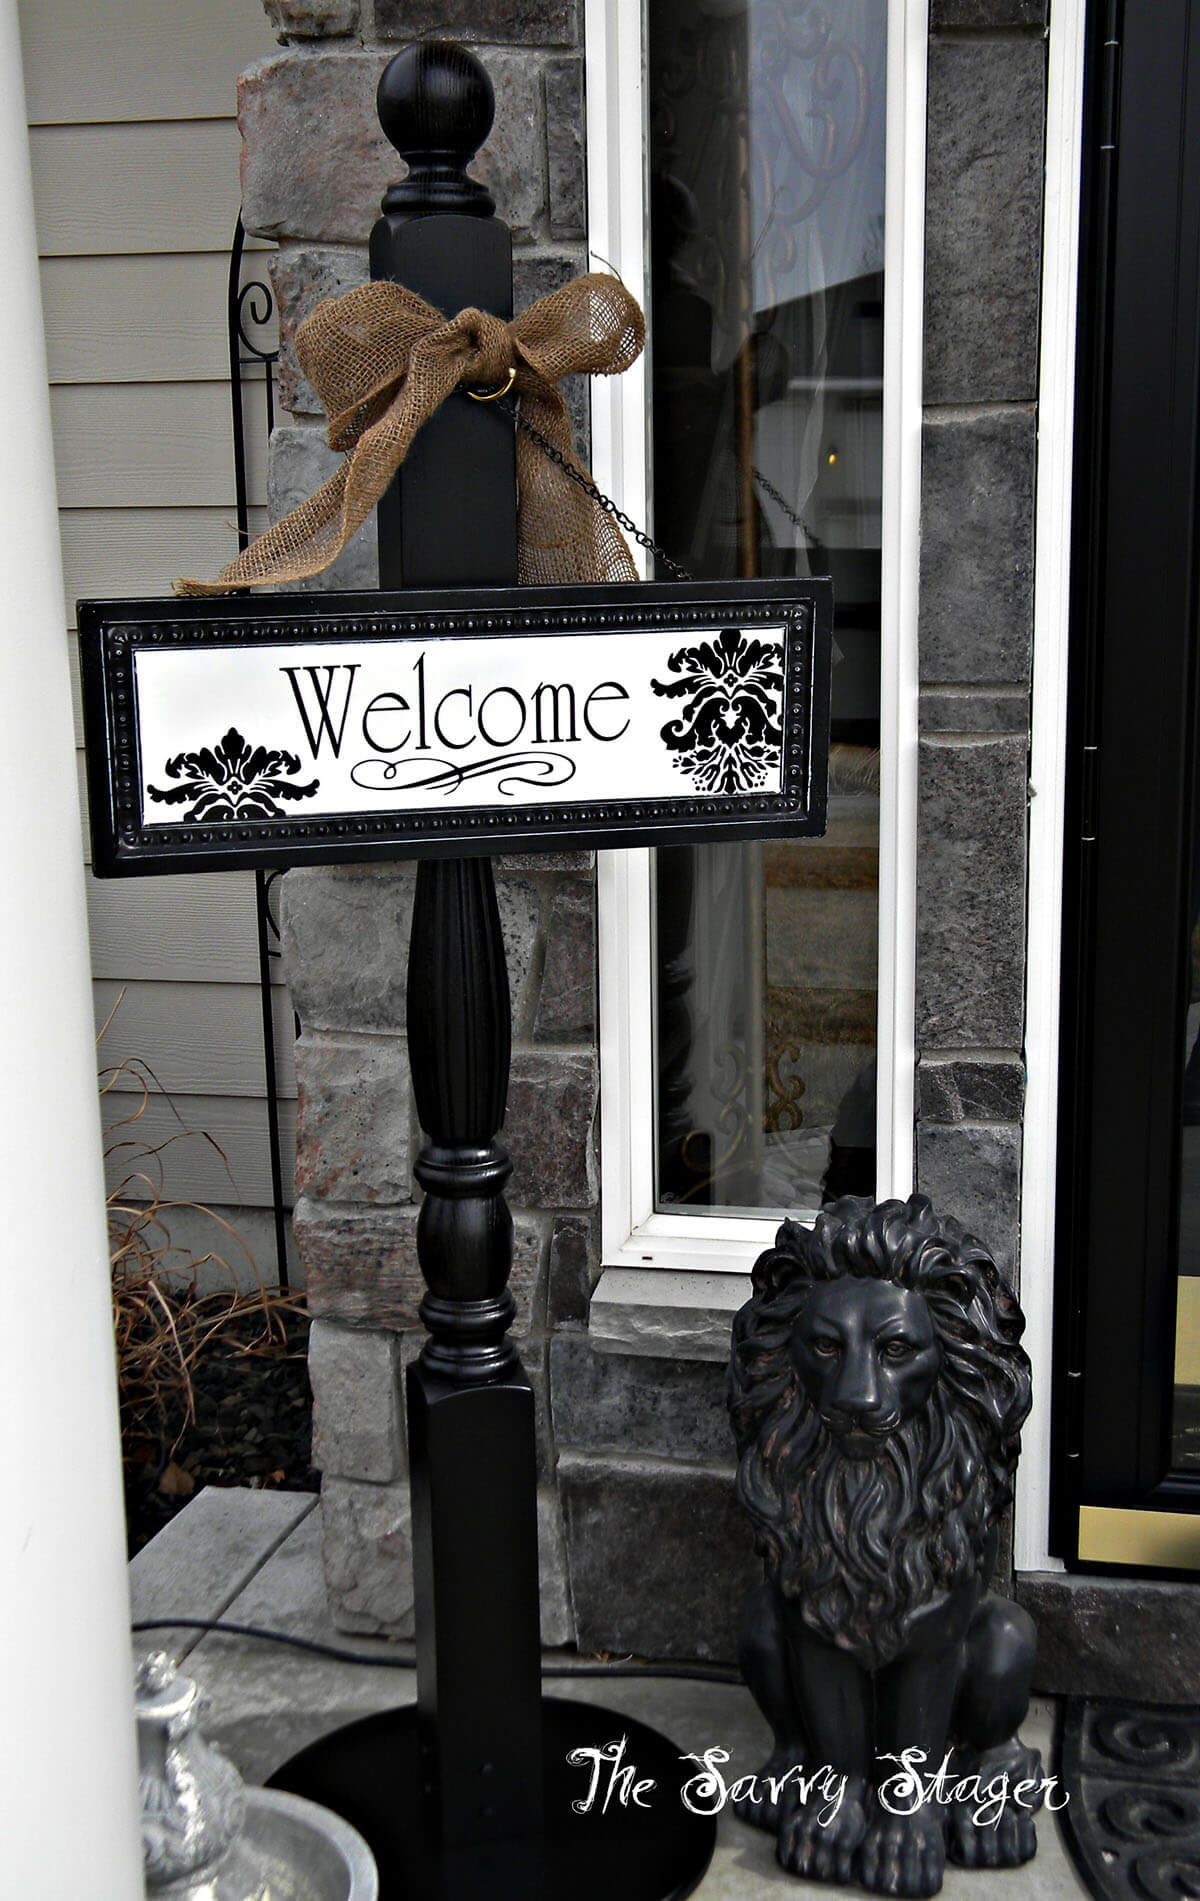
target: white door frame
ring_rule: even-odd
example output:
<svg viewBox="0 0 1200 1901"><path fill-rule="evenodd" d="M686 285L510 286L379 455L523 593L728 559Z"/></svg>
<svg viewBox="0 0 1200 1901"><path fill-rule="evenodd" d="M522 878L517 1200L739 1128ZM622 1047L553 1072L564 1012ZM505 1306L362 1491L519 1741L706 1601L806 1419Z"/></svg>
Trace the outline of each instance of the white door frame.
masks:
<svg viewBox="0 0 1200 1901"><path fill-rule="evenodd" d="M1064 1569L1048 1552L1058 1099L1063 849L1065 814L1067 689L1079 217L1086 0L1056 0L1051 12L1047 106L1035 553L1027 925L1026 1050L1027 1080L1023 1134L1021 1214L1021 1299L1027 1322L1025 1341L1033 1366L1033 1409L1025 1429L1016 1493L1014 1563L1021 1572Z"/></svg>

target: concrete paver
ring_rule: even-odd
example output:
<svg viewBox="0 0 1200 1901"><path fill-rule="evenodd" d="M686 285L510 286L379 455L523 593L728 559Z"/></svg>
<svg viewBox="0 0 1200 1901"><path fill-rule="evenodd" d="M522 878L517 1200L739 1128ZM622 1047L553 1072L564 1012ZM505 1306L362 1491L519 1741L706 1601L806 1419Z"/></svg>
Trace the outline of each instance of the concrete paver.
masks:
<svg viewBox="0 0 1200 1901"><path fill-rule="evenodd" d="M222 1636L188 1637L189 1667L211 1699L208 1735L228 1750L250 1782L262 1781L305 1744L361 1716L412 1701L415 1694L414 1672L387 1663L409 1654L408 1647L338 1633L330 1622L321 1575L318 1512L300 1511L286 1529L285 1495L226 1492L206 1506L204 1492L136 1560L136 1616L219 1615L323 1642L374 1660L366 1664L346 1663L255 1640ZM651 1725L696 1755L715 1746L730 1750L729 1777L758 1768L770 1741L762 1716L743 1687L676 1679L589 1677L548 1681L548 1693L613 1708L615 1738L621 1712ZM728 1809L719 1818L715 1859L696 1893L699 1901L779 1901L808 1894L844 1901L862 1891L798 1881L778 1868L770 1836L741 1824ZM1039 1852L1032 1865L1003 1873L948 1868L943 1891L947 1901L1073 1901L1085 1893L1053 1818L1043 1815L1038 1822ZM1023 1733L1050 1765L1054 1705L1043 1699L1033 1705ZM220 1581L222 1530L230 1537L229 1574ZM193 1572L186 1554L194 1549L204 1557Z"/></svg>

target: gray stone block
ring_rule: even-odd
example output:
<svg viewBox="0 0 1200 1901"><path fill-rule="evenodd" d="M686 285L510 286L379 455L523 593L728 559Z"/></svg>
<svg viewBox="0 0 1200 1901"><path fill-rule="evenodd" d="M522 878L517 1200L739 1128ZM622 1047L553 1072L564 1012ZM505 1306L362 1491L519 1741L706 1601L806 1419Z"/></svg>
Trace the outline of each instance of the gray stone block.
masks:
<svg viewBox="0 0 1200 1901"><path fill-rule="evenodd" d="M263 59L241 76L238 87L243 217L248 233L274 238L294 237L352 244L365 242L387 184L400 173L401 162L379 126L375 108L376 87L388 55L375 51L301 48Z"/></svg>
<svg viewBox="0 0 1200 1901"><path fill-rule="evenodd" d="M1020 1121L1023 1109L1025 1084L1024 1065L1019 1055L992 1059L939 1058L922 1053L917 1069L919 1114L924 1121L951 1123L962 1121Z"/></svg>
<svg viewBox="0 0 1200 1901"><path fill-rule="evenodd" d="M594 1244L592 1223L585 1216L565 1215L556 1218L552 1226L547 1289L547 1327L587 1326L590 1297L600 1272L598 1255Z"/></svg>
<svg viewBox="0 0 1200 1901"><path fill-rule="evenodd" d="M706 1658L732 1661L737 1656L738 1624L745 1596L762 1578L761 1562L754 1555L749 1525L734 1498L733 1469L675 1465L644 1458L613 1461L573 1453L560 1456L559 1475L578 1642L581 1649L632 1652L654 1658Z"/></svg>
<svg viewBox="0 0 1200 1901"><path fill-rule="evenodd" d="M575 1628L571 1601L562 1510L557 1491L553 1484L539 1485L537 1500L541 1639L544 1647L557 1648L574 1644Z"/></svg>
<svg viewBox="0 0 1200 1901"><path fill-rule="evenodd" d="M544 229L546 217L545 121L539 58L521 51L501 52L489 50L485 61L495 94L495 117L492 132L469 169L484 183L495 199L497 215L509 225L517 239L530 237Z"/></svg>
<svg viewBox="0 0 1200 1901"><path fill-rule="evenodd" d="M1026 805L1026 751L1023 739L999 737L962 743L921 742L918 837L917 1028L918 1046L955 1049L1020 1047L1023 1038Z"/></svg>
<svg viewBox="0 0 1200 1901"><path fill-rule="evenodd" d="M1015 1595L1034 1618L1039 1631L1034 1683L1044 1693L1127 1698L1137 1702L1186 1703L1200 1702L1200 1585L1189 1582L1160 1582L1137 1578L1105 1578L1031 1573L1017 1575Z"/></svg>
<svg viewBox="0 0 1200 1901"><path fill-rule="evenodd" d="M519 312L590 267L586 252L580 248L569 252L533 250L515 252L513 260L514 290L514 309ZM569 376L559 385L566 401L575 453L586 468L590 463L590 379L584 376ZM564 852L501 859L500 863L539 865L546 869L586 869L595 859L591 852Z"/></svg>
<svg viewBox="0 0 1200 1901"><path fill-rule="evenodd" d="M293 1212L293 1232L307 1274L307 1304L313 1318L327 1318L348 1326L389 1329L398 1332L418 1325L418 1309L424 1290L415 1255L416 1210L411 1208L372 1208L324 1203L300 1198Z"/></svg>
<svg viewBox="0 0 1200 1901"><path fill-rule="evenodd" d="M588 1325L590 1342L600 1350L663 1359L705 1360L728 1365L734 1316L751 1294L750 1275L682 1270L675 1273L652 1269L607 1268L600 1277L591 1301Z"/></svg>
<svg viewBox="0 0 1200 1901"><path fill-rule="evenodd" d="M598 1194L592 1133L598 1097L598 1066L594 1053L523 1051L514 1052L503 1141L515 1167L508 1194L511 1204L526 1208L585 1208L594 1204Z"/></svg>
<svg viewBox="0 0 1200 1901"><path fill-rule="evenodd" d="M989 1248L1002 1271L1011 1276L1016 1274L1018 1252L1021 1143L1021 1130L1016 1124L921 1124L917 1127L917 1170L919 1190L928 1195L939 1213L956 1219Z"/></svg>
<svg viewBox="0 0 1200 1901"><path fill-rule="evenodd" d="M540 1484L547 1483L553 1486L557 1455L552 1426L551 1393L546 1339L542 1333L520 1341L520 1358L534 1395L537 1476Z"/></svg>
<svg viewBox="0 0 1200 1901"><path fill-rule="evenodd" d="M1046 0L931 0L930 23L932 29L965 28L1043 27L1046 20Z"/></svg>
<svg viewBox="0 0 1200 1901"><path fill-rule="evenodd" d="M299 869L289 873L282 886L281 922L286 970L293 1001L305 1028L403 1033L406 1027L408 958L414 882L410 865L393 864L320 870ZM533 997L540 906L537 890L527 879L501 877L497 881L497 894L515 1020L519 1025L530 1012Z"/></svg>
<svg viewBox="0 0 1200 1901"><path fill-rule="evenodd" d="M348 1326L402 1331L419 1327L418 1307L426 1289L416 1258L416 1210L412 1208L375 1208L316 1202L304 1196L296 1204L292 1225L307 1275L307 1301L310 1314ZM538 1221L520 1214L514 1221L514 1259L510 1284L519 1309L514 1331L519 1336L528 1330L531 1315L542 1300L544 1238Z"/></svg>
<svg viewBox="0 0 1200 1901"><path fill-rule="evenodd" d="M586 233L584 118L584 77L582 61L571 57L548 60L545 71L550 233L556 239L583 237Z"/></svg>
<svg viewBox="0 0 1200 1901"><path fill-rule="evenodd" d="M929 114L927 148L924 401L931 403L1032 400L1036 396L1045 76L1045 47L1039 38L931 41L929 52Z"/></svg>
<svg viewBox="0 0 1200 1901"><path fill-rule="evenodd" d="M319 1319L312 1322L309 1341L309 1377L313 1395L313 1463L325 1477L388 1483L405 1475L403 1409L400 1374L400 1337L392 1333L353 1329Z"/></svg>
<svg viewBox="0 0 1200 1901"><path fill-rule="evenodd" d="M407 40L423 37L451 37L459 40L552 45L571 43L578 37L578 27L574 0L493 0L485 9L475 0L375 0L375 27L380 37ZM490 70L491 55L484 56Z"/></svg>
<svg viewBox="0 0 1200 1901"><path fill-rule="evenodd" d="M241 130L243 215L247 230L261 236L354 244L364 242L378 214L383 191L400 173L403 164L379 127L375 106L377 82L391 52L298 48L259 62L239 80L239 123ZM486 61L497 98L494 130L471 167L496 197L498 214L519 234L531 233L546 217L544 113L537 60L520 52L493 52Z"/></svg>
<svg viewBox="0 0 1200 1901"><path fill-rule="evenodd" d="M397 863L388 866L292 870L281 883L281 927L285 968L293 1002L305 1029L404 1032L406 1020L407 964L413 900L412 867Z"/></svg>
<svg viewBox="0 0 1200 1901"><path fill-rule="evenodd" d="M305 247L284 249L270 258L268 268L278 310L279 330L279 358L275 369L277 391L282 406L290 412L317 415L324 413L318 396L299 365L295 349L295 332L321 302L340 296L368 281L368 265L366 251Z"/></svg>
<svg viewBox="0 0 1200 1901"><path fill-rule="evenodd" d="M407 1481L378 1485L328 1477L323 1481L321 1497L323 1563L331 1616L338 1629L399 1637L412 1636L414 1627L411 1508Z"/></svg>
<svg viewBox="0 0 1200 1901"><path fill-rule="evenodd" d="M542 853L516 854L500 854L495 861L498 870L537 871L587 871L595 866L595 853L591 851L550 851Z"/></svg>
<svg viewBox="0 0 1200 1901"><path fill-rule="evenodd" d="M323 431L316 425L278 425L271 434L268 468L268 513L274 522L310 498L333 473L343 458L329 449ZM331 566L322 572L293 584L301 591L372 590L378 586L377 538L374 517L369 517Z"/></svg>
<svg viewBox="0 0 1200 1901"><path fill-rule="evenodd" d="M581 246L552 250L539 247L532 249L514 249L513 258L514 309L519 313L588 269L586 254ZM558 856L590 861L591 854L571 853ZM531 857L520 862L535 862ZM541 855L536 862L543 862Z"/></svg>
<svg viewBox="0 0 1200 1901"><path fill-rule="evenodd" d="M1036 433L1033 410L1003 411L926 422L923 439L919 631L920 674L923 686L939 683L1028 685L1032 643L1033 499Z"/></svg>
<svg viewBox="0 0 1200 1901"><path fill-rule="evenodd" d="M263 0L268 19L281 35L290 38L319 38L355 32L359 23L359 0Z"/></svg>
<svg viewBox="0 0 1200 1901"><path fill-rule="evenodd" d="M537 1041L564 1043L594 1042L596 1019L596 894L592 884L574 880L564 883L555 891L551 906L544 968L533 1033Z"/></svg>
<svg viewBox="0 0 1200 1901"><path fill-rule="evenodd" d="M503 874L496 878L497 898L508 973L514 1037L523 1034L532 1009L535 991L536 961L539 944L541 902L538 888L530 880Z"/></svg>
<svg viewBox="0 0 1200 1901"><path fill-rule="evenodd" d="M986 689L929 686L919 694L919 729L922 734L1028 733L1030 718L1029 692L1025 687Z"/></svg>
<svg viewBox="0 0 1200 1901"><path fill-rule="evenodd" d="M404 1638L413 1634L412 1533L409 1488L407 1482L381 1486L326 1479L321 1496L323 1566L332 1620L339 1629ZM553 1486L542 1486L536 1498L542 1644L557 1648L573 1641L574 1632L560 1507Z"/></svg>
<svg viewBox="0 0 1200 1901"><path fill-rule="evenodd" d="M411 1095L406 1040L396 1037L349 1040L307 1030L296 1043L297 1099L296 1192L338 1202L398 1203L412 1200Z"/></svg>
<svg viewBox="0 0 1200 1901"><path fill-rule="evenodd" d="M549 1348L554 1431L557 1446L631 1455L646 1454L669 1459L719 1463L734 1457L734 1443L725 1401L725 1367L716 1364L665 1360L595 1351L585 1337L563 1333L554 1337Z"/></svg>

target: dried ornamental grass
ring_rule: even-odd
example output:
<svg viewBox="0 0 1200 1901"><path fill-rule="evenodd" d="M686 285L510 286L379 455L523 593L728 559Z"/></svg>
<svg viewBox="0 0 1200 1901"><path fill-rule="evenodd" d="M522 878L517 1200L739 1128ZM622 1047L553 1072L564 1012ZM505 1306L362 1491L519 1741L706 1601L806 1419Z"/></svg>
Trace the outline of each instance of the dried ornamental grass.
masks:
<svg viewBox="0 0 1200 1901"><path fill-rule="evenodd" d="M154 1093L169 1101L146 1062L129 1058L100 1070L100 1094L106 1106L124 1095L133 1106L104 1125L105 1159L111 1174L115 1163L121 1174L107 1196L112 1295L123 1462L127 1492L149 1480L164 1494L184 1497L193 1487L192 1477L173 1458L196 1413L193 1374L201 1355L215 1344L238 1358L261 1353L277 1357L289 1353L287 1317L304 1315L303 1304L279 1290L266 1287L244 1242L230 1223L204 1204L169 1197L165 1188L167 1152L178 1142L207 1142L229 1167L219 1146L208 1133L189 1128L171 1104L179 1129L157 1144L141 1138L137 1129ZM171 1241L170 1216L188 1209L212 1222L217 1244L204 1254L189 1253ZM198 1286L199 1270L211 1265L228 1276L229 1286L205 1293ZM238 1288L234 1264L240 1254L257 1283L248 1293ZM120 1004L120 997L97 1040L101 1042Z"/></svg>

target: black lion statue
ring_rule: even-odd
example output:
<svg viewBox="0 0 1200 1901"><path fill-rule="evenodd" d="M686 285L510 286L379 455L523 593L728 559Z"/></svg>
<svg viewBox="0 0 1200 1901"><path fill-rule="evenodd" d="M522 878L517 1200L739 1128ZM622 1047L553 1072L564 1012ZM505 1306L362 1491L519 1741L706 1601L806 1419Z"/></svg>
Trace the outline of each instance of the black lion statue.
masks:
<svg viewBox="0 0 1200 1901"><path fill-rule="evenodd" d="M1032 1386L1021 1309L986 1248L916 1194L907 1202L842 1198L821 1213L812 1230L788 1220L753 1269L753 1295L734 1320L729 1402L739 1453L737 1495L752 1519L766 1579L747 1605L740 1658L746 1681L774 1731L773 1754L735 1806L742 1818L776 1833L779 1862L796 1875L915 1897L939 1892L947 1857L975 1866L1016 1867L1036 1853L1033 1814L1044 1794L1040 1760L1015 1734L1028 1708L1036 1639L1028 1614L990 1591L1000 1516L1009 1502Z"/></svg>

